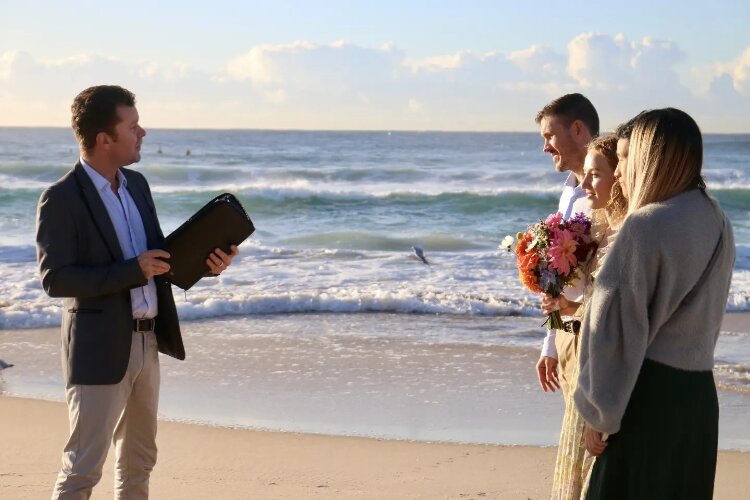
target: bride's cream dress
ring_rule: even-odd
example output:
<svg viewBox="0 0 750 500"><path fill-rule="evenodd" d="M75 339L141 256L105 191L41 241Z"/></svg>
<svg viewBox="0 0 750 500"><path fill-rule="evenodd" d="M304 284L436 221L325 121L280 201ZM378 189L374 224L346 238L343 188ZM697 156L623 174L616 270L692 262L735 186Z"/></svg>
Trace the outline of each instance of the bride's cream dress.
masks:
<svg viewBox="0 0 750 500"><path fill-rule="evenodd" d="M583 432L585 423L576 408L572 395L576 388L580 367L576 364L570 386L570 392L571 396L566 403L555 468L552 493L550 498L554 500L578 500L585 497L589 474L593 465L594 459L585 449ZM590 296L595 277L601 267L607 251L613 242L616 232L609 227L603 214L595 214L593 218L592 232L600 244L594 256L589 262L584 270L586 283L583 303L575 314L576 319L582 319L585 310L586 300Z"/></svg>

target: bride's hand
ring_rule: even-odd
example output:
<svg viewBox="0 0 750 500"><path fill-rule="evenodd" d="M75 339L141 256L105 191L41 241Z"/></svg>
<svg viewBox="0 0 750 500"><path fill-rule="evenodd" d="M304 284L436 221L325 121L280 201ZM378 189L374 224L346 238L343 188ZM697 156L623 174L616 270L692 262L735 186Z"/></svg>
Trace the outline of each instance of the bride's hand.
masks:
<svg viewBox="0 0 750 500"><path fill-rule="evenodd" d="M548 294L543 294L541 308L544 315L549 315L553 312L557 310L561 310L567 308L568 302L566 298L562 295L555 297Z"/></svg>

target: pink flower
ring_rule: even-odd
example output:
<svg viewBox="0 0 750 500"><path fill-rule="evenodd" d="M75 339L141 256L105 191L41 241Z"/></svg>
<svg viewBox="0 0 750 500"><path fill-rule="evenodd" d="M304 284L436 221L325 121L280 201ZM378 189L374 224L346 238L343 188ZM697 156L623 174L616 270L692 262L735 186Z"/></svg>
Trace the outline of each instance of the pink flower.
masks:
<svg viewBox="0 0 750 500"><path fill-rule="evenodd" d="M545 225L550 228L555 228L560 225L563 221L563 217L561 213L557 211L557 213L549 215L545 222Z"/></svg>
<svg viewBox="0 0 750 500"><path fill-rule="evenodd" d="M575 253L578 244L574 234L568 230L552 229L551 232L550 245L548 253L550 260L550 268L556 270L564 276L568 275L573 267L577 266L577 259Z"/></svg>

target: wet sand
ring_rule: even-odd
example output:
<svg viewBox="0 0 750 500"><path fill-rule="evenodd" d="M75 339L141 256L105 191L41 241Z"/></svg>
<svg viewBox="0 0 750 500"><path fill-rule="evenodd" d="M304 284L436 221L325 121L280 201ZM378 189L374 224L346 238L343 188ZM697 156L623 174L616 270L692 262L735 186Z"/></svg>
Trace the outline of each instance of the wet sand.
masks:
<svg viewBox="0 0 750 500"><path fill-rule="evenodd" d="M415 442L243 430L165 422L159 422L159 460L152 476L150 497L162 500L207 499L351 499L426 500L449 499L547 499L550 490L555 454L554 448L518 447ZM5 397L0 397L0 498L32 500L49 498L60 462L60 452L67 437L66 407L61 403ZM750 489L750 453L719 452L715 499L741 499ZM104 475L93 496L93 500L112 498L112 455L111 451Z"/></svg>

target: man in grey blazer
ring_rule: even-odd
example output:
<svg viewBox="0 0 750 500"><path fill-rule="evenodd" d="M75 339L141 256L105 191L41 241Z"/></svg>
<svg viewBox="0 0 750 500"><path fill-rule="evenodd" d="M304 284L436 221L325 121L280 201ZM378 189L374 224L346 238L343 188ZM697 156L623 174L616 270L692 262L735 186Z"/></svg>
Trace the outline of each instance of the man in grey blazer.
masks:
<svg viewBox="0 0 750 500"><path fill-rule="evenodd" d="M64 449L61 468L52 499L87 499L100 478L111 440L116 448L115 498L148 498L149 475L156 462L156 421L160 380L158 351L182 360L185 354L171 285L161 276L169 270L168 253L160 249L164 241L148 183L140 173L123 167L139 161L142 141L147 132L139 125L134 94L118 86L97 86L86 89L75 98L72 107L72 126L80 145L80 159L76 166L41 195L37 212L37 254L43 288L50 296L63 298L62 333L62 360L70 422L70 438ZM238 252L235 246L228 255L217 248L206 260L207 269L218 276Z"/></svg>

